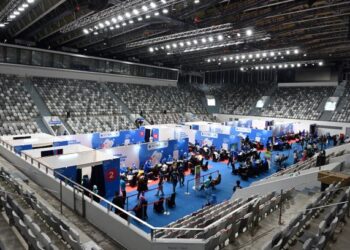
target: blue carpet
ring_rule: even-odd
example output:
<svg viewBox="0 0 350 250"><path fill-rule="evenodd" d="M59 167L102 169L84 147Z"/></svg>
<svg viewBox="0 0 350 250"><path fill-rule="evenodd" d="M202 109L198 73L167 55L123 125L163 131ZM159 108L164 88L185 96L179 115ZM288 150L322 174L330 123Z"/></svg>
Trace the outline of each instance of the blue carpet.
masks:
<svg viewBox="0 0 350 250"><path fill-rule="evenodd" d="M292 144L292 149L283 151L273 151L271 154L271 163L269 172L262 174L255 178L249 178L248 181L243 181L239 176L231 174L231 167L228 167L226 163L222 162L216 162L208 161L211 168L207 171L202 171L200 175L203 175L214 171L219 170L222 176L222 181L215 189L206 193L205 191L194 191L192 188L194 181L189 182L189 194L186 194L187 188L187 180L193 179L194 175L187 175L185 178L185 187L176 186L176 207L168 210L169 214L158 214L153 212L153 205L148 207L148 212L147 210L148 217L147 222L153 226L162 227L203 207L207 200L207 196L210 197L210 192L216 196L218 204L231 198L233 192L232 189L237 180L241 180L241 185L243 188L248 186L255 181L262 179L276 172L277 167L274 163L274 160L277 154L283 154L288 156L288 158L284 163L285 168L293 163L293 151L296 150L301 153L302 147L297 143ZM157 201L159 197L155 196L157 190L146 192L145 197L149 203ZM165 197L170 196L172 192L172 184L166 182L164 185L164 191ZM137 203L137 195L129 198L128 210L131 210ZM145 231L150 232L147 228L135 221L132 222ZM127 196L137 194L138 191L128 192ZM264 151L261 154L261 158L265 157ZM158 185L149 186L150 190ZM213 178L216 178L217 173L213 173Z"/></svg>

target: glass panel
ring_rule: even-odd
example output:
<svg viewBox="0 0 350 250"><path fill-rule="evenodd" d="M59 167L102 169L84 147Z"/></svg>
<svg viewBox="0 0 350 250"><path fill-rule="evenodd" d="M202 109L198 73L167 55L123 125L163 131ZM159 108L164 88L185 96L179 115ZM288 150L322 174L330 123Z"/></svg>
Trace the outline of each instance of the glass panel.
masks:
<svg viewBox="0 0 350 250"><path fill-rule="evenodd" d="M63 55L57 54L55 54L54 57L53 63L53 67L58 68L63 68Z"/></svg>
<svg viewBox="0 0 350 250"><path fill-rule="evenodd" d="M63 60L62 67L66 69L71 69L71 57L66 55L63 55Z"/></svg>
<svg viewBox="0 0 350 250"><path fill-rule="evenodd" d="M32 65L39 66L43 65L42 64L42 52L36 51L32 51Z"/></svg>
<svg viewBox="0 0 350 250"><path fill-rule="evenodd" d="M53 65L53 56L55 56L51 53L43 53L43 66L48 67L52 67Z"/></svg>
<svg viewBox="0 0 350 250"><path fill-rule="evenodd" d="M0 45L0 62L5 62L5 47L1 47Z"/></svg>
<svg viewBox="0 0 350 250"><path fill-rule="evenodd" d="M24 64L27 65L31 63L31 51L29 50L21 49L20 52L20 64Z"/></svg>
<svg viewBox="0 0 350 250"><path fill-rule="evenodd" d="M13 48L7 47L6 60L7 63L17 63L17 52L15 48Z"/></svg>

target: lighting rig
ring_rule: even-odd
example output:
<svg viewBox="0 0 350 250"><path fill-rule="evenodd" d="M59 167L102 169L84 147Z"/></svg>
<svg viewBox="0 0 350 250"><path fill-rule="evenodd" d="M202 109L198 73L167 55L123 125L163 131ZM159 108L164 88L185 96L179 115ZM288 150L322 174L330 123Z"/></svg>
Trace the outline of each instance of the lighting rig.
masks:
<svg viewBox="0 0 350 250"><path fill-rule="evenodd" d="M92 34L97 35L101 32L111 30L118 29L122 27L149 19L152 17L156 17L162 14L164 15L169 13L171 6L185 2L182 0L126 0L128 1L123 1L106 9L85 17L83 17L62 27L60 31L63 33L67 33L76 29L82 28L82 32L87 35ZM193 1L194 4L197 4L201 1Z"/></svg>
<svg viewBox="0 0 350 250"><path fill-rule="evenodd" d="M215 56L208 58L204 59L208 63L216 63L220 62L225 63L233 63L237 64L257 62L267 62L280 59L282 60L289 57L295 56L299 55L300 51L301 50L297 47L290 47L286 48L276 49L264 50L254 51L252 52L240 53L224 55Z"/></svg>
<svg viewBox="0 0 350 250"><path fill-rule="evenodd" d="M233 29L233 24L227 23L229 24L224 24L205 28L192 30L184 32L173 34L152 39L148 39L128 44L126 47L131 48L149 46L147 50L151 53L161 53L169 55L183 53L194 52L209 49L241 44L251 42L261 41L270 39L266 32L260 31L255 31L251 28L237 29Z"/></svg>
<svg viewBox="0 0 350 250"><path fill-rule="evenodd" d="M35 3L35 0L12 0L1 10L0 11L0 28L4 28L5 27L11 22L16 19L17 19L18 16L22 15L25 11L30 5Z"/></svg>
<svg viewBox="0 0 350 250"><path fill-rule="evenodd" d="M279 63L264 64L254 65L243 66L241 67L240 68L241 71L256 70L263 70L278 69L297 68L311 66L322 66L324 65L324 61L322 60L310 60L306 61L295 61Z"/></svg>

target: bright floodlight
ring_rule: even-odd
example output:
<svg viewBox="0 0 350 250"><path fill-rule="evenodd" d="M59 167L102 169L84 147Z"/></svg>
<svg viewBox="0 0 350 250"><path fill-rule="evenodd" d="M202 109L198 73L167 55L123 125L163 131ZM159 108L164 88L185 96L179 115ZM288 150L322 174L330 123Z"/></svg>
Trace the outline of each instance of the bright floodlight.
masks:
<svg viewBox="0 0 350 250"><path fill-rule="evenodd" d="M111 25L110 21L106 20L105 23L106 26L110 26Z"/></svg>
<svg viewBox="0 0 350 250"><path fill-rule="evenodd" d="M223 40L223 35L218 35L217 38L220 42L221 41Z"/></svg>
<svg viewBox="0 0 350 250"><path fill-rule="evenodd" d="M35 0L27 0L28 3L34 3Z"/></svg>
<svg viewBox="0 0 350 250"><path fill-rule="evenodd" d="M151 2L150 5L151 8L156 8L158 6L153 2Z"/></svg>
<svg viewBox="0 0 350 250"><path fill-rule="evenodd" d="M1 28L6 26L5 25L4 23L0 23L0 26Z"/></svg>
<svg viewBox="0 0 350 250"><path fill-rule="evenodd" d="M118 15L117 19L118 17L118 20L122 21L124 18L120 15Z"/></svg>
<svg viewBox="0 0 350 250"><path fill-rule="evenodd" d="M202 38L201 41L202 43L206 43L206 38Z"/></svg>
<svg viewBox="0 0 350 250"><path fill-rule="evenodd" d="M213 40L213 37L210 37L208 38L209 42L213 42L214 38Z"/></svg>
<svg viewBox="0 0 350 250"><path fill-rule="evenodd" d="M84 34L89 34L89 31L87 29L83 29Z"/></svg>
<svg viewBox="0 0 350 250"><path fill-rule="evenodd" d="M114 16L111 20L114 24L117 23L117 20Z"/></svg>
<svg viewBox="0 0 350 250"><path fill-rule="evenodd" d="M140 12L136 9L132 9L134 10L132 11L134 15L138 15L139 13Z"/></svg>
<svg viewBox="0 0 350 250"><path fill-rule="evenodd" d="M287 49L286 54L289 55L290 53L289 49L288 51Z"/></svg>
<svg viewBox="0 0 350 250"><path fill-rule="evenodd" d="M323 65L323 62L319 62L318 65L321 66Z"/></svg>
<svg viewBox="0 0 350 250"><path fill-rule="evenodd" d="M125 15L128 19L129 18L131 17L131 14L128 12L126 12Z"/></svg>
<svg viewBox="0 0 350 250"><path fill-rule="evenodd" d="M148 7L144 5L142 6L142 10L146 12L147 10L148 12Z"/></svg>
<svg viewBox="0 0 350 250"><path fill-rule="evenodd" d="M247 36L251 36L253 33L254 32L250 29L248 29L247 31L246 29L246 34Z"/></svg>
<svg viewBox="0 0 350 250"><path fill-rule="evenodd" d="M164 9L162 10L163 14L168 14L169 10L168 12L168 9Z"/></svg>
<svg viewBox="0 0 350 250"><path fill-rule="evenodd" d="M150 47L149 50L152 54L154 51L153 47Z"/></svg>
<svg viewBox="0 0 350 250"><path fill-rule="evenodd" d="M298 48L297 50L296 48L294 51L294 54L298 54L299 52Z"/></svg>

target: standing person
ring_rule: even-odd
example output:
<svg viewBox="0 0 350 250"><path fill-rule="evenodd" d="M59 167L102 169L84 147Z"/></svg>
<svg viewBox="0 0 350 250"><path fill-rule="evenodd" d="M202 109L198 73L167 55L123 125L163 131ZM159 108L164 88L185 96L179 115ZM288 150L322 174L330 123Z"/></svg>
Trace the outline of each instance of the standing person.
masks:
<svg viewBox="0 0 350 250"><path fill-rule="evenodd" d="M171 176L171 180L173 187L173 193L177 193L174 191L176 191L176 187L178 182L178 175L176 171L173 171L172 175Z"/></svg>
<svg viewBox="0 0 350 250"><path fill-rule="evenodd" d="M143 176L140 176L137 183L137 189L138 193L137 198L138 200L140 196L143 191L143 183L144 179Z"/></svg>
<svg viewBox="0 0 350 250"><path fill-rule="evenodd" d="M296 164L298 161L298 154L297 150L294 150L293 157L294 161L293 164Z"/></svg>
<svg viewBox="0 0 350 250"><path fill-rule="evenodd" d="M184 171L184 167L183 163L180 163L179 168L178 166L178 171L179 177L180 187L183 186L184 186L184 182L185 176Z"/></svg>
<svg viewBox="0 0 350 250"><path fill-rule="evenodd" d="M124 200L122 196L120 196L118 192L115 192L115 194L112 201L113 204L118 207L124 209ZM116 208L114 208L114 210L115 214L116 214L127 220L127 214L126 214L118 209ZM111 206L111 210L113 210L112 208Z"/></svg>
<svg viewBox="0 0 350 250"><path fill-rule="evenodd" d="M123 177L122 177L120 181L120 187L122 194L123 202L125 206L126 196L126 183Z"/></svg>
<svg viewBox="0 0 350 250"><path fill-rule="evenodd" d="M99 191L97 185L93 185L92 193L93 191L93 193L98 195L99 193ZM93 196L93 200L98 203L100 202L100 198L94 195Z"/></svg>
<svg viewBox="0 0 350 250"><path fill-rule="evenodd" d="M234 192L238 189L242 189L241 185L240 184L240 180L238 180L237 179L236 184L233 188L233 192Z"/></svg>
<svg viewBox="0 0 350 250"><path fill-rule="evenodd" d="M156 195L157 196L159 196L159 192L161 192L161 196L164 196L163 187L164 180L164 176L161 172L159 176L158 189Z"/></svg>

